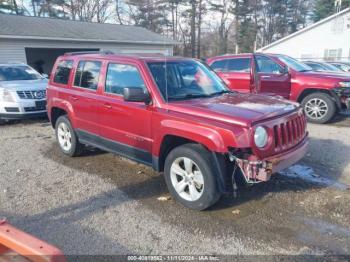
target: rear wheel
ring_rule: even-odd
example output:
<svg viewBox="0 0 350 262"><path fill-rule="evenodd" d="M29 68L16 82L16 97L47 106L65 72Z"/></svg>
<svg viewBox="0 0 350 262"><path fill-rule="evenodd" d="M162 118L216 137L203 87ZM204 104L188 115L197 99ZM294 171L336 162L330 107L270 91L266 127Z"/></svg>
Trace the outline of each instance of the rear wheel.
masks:
<svg viewBox="0 0 350 262"><path fill-rule="evenodd" d="M194 144L185 144L187 145L180 146L172 150L167 157L165 163L165 178L167 186L172 196L183 205L191 209L198 210L204 210L217 202L221 195L218 189L217 182L215 176L215 171L210 163L213 163L211 153L200 145Z"/></svg>
<svg viewBox="0 0 350 262"><path fill-rule="evenodd" d="M68 118L64 115L65 116L61 116L57 119L55 128L56 132L56 138L62 152L67 155L72 156L79 156L83 149L83 145L80 143L74 130Z"/></svg>
<svg viewBox="0 0 350 262"><path fill-rule="evenodd" d="M315 123L323 124L326 123L332 119L336 112L336 105L332 98L327 94L321 93L314 93L307 96L303 99L301 103L303 107L308 120L309 121Z"/></svg>

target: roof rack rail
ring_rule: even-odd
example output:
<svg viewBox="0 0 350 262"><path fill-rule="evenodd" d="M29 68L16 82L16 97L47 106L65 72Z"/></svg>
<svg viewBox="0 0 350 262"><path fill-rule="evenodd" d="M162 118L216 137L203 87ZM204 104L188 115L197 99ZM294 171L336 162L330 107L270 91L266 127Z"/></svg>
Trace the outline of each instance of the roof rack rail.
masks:
<svg viewBox="0 0 350 262"><path fill-rule="evenodd" d="M68 52L63 55L67 56L77 55L94 54L98 54L107 55L114 54L114 52L106 50L107 51L84 51L72 52Z"/></svg>

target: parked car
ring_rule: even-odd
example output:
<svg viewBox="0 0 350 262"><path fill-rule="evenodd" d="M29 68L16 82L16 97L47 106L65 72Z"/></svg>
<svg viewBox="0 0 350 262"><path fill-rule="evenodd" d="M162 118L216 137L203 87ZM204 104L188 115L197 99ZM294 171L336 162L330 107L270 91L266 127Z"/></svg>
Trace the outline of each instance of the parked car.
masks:
<svg viewBox="0 0 350 262"><path fill-rule="evenodd" d="M305 116L299 105L280 98L246 94L230 91L217 75L204 64L199 61L185 58L116 55L104 54L68 54L58 58L50 78L47 92L48 96L48 115L55 130L58 144L63 153L70 156L79 155L84 145L89 145L127 157L136 161L153 167L156 171L164 172L167 187L174 198L188 208L202 210L214 204L224 192L232 192L234 187L231 183L239 174L233 170L242 172L243 177L247 183L255 183L268 180L272 174L293 164L303 157L307 149L308 141Z"/></svg>
<svg viewBox="0 0 350 262"><path fill-rule="evenodd" d="M286 55L254 53L256 54L227 55L214 57L207 60L207 62L227 84L231 89L246 93L256 93L267 94L273 96L281 96L287 99L301 103L306 113L307 119L312 122L319 123L325 123L331 120L335 114L339 111L350 107L350 76L335 73L315 72L308 66Z"/></svg>
<svg viewBox="0 0 350 262"><path fill-rule="evenodd" d="M37 117L44 117L47 115L46 110L46 89L48 81L45 77L26 64L0 64L0 122L4 122L6 120L21 119Z"/></svg>
<svg viewBox="0 0 350 262"><path fill-rule="evenodd" d="M345 72L350 72L350 62L345 62L341 61L339 62L329 62L329 63Z"/></svg>
<svg viewBox="0 0 350 262"><path fill-rule="evenodd" d="M343 73L345 72L341 69L331 64L325 62L313 61L304 61L302 62L309 66L314 70L312 71L323 72L330 72Z"/></svg>

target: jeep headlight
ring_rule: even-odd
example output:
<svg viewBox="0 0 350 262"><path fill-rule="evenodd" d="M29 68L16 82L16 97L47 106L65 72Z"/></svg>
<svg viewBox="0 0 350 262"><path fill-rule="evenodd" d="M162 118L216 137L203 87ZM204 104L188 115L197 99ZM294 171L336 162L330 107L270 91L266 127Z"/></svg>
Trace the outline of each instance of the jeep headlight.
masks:
<svg viewBox="0 0 350 262"><path fill-rule="evenodd" d="M255 130L254 136L254 140L255 144L257 147L262 148L266 146L268 141L268 134L265 128L261 126L258 126Z"/></svg>
<svg viewBox="0 0 350 262"><path fill-rule="evenodd" d="M12 94L9 90L2 88L0 88L0 101L7 102L15 102L14 98Z"/></svg>
<svg viewBox="0 0 350 262"><path fill-rule="evenodd" d="M339 82L339 86L342 87L347 87L345 88L350 87L350 82Z"/></svg>

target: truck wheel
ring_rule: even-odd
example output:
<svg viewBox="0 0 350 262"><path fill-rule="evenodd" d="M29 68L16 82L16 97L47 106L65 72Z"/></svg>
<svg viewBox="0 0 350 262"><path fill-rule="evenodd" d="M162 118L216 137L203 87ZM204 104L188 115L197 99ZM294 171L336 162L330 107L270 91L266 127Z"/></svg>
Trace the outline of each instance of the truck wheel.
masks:
<svg viewBox="0 0 350 262"><path fill-rule="evenodd" d="M303 99L301 104L304 109L305 113L307 117L308 121L315 123L323 124L326 123L332 119L336 112L336 104L328 94L320 93L312 93Z"/></svg>
<svg viewBox="0 0 350 262"><path fill-rule="evenodd" d="M204 210L217 202L221 195L218 189L217 182L215 176L215 171L212 165L213 161L211 153L199 144L186 144L173 149L168 155L165 161L165 178L167 186L173 198L188 208L196 210Z"/></svg>
<svg viewBox="0 0 350 262"><path fill-rule="evenodd" d="M83 150L83 146L79 141L73 128L68 118L64 115L59 117L56 122L55 128L56 134L56 138L62 152L67 155L70 156L78 156L82 151Z"/></svg>

